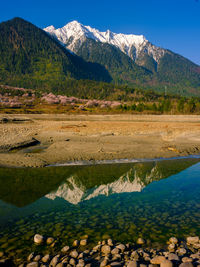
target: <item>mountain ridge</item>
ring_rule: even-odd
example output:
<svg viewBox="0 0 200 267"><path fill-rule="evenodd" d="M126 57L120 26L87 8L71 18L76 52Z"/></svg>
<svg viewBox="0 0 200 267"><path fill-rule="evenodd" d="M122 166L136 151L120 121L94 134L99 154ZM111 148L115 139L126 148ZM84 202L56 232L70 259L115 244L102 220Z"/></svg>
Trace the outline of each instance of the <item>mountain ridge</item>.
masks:
<svg viewBox="0 0 200 267"><path fill-rule="evenodd" d="M98 30L89 26L85 26L77 21L72 21L67 24L63 27L57 29L52 25L48 27L44 28L44 30L54 36L70 50L76 53L76 42L79 41L79 44L87 38L104 43L108 43L120 49L124 53L130 57L135 61L144 48L146 53L152 55L155 61L158 62L160 57L164 55L165 51L164 49L157 47L152 44L142 35L115 33L109 30L105 32L101 32ZM73 37L73 41L68 40Z"/></svg>
<svg viewBox="0 0 200 267"><path fill-rule="evenodd" d="M152 44L142 35L114 33L109 30L102 32L89 26L85 26L76 21L71 21L63 27L57 29L53 26L43 29L59 41L67 49L81 57L88 62L99 63L107 69L115 83L120 84L137 85L139 80L142 85L158 91L165 91L167 87L168 92L173 93L193 95L199 95L200 85L200 66L181 56L167 49L161 48ZM138 67L143 67L143 69L136 69ZM144 72L141 77L140 72ZM135 69L132 71L129 69ZM134 70L137 74L135 75Z"/></svg>
<svg viewBox="0 0 200 267"><path fill-rule="evenodd" d="M20 87L35 89L41 91L48 91L67 94L73 92L74 96L80 95L80 91L77 86L85 87L81 96L87 97L89 91L95 91L91 82L95 81L98 85L99 91L105 92L99 97L111 95L113 92L106 90L101 82L109 83L105 87L108 88L112 83L113 91L118 92L114 87L127 86L133 89L147 89L188 96L198 96L200 91L200 67L183 57L168 50L156 47L152 44L143 36L116 34L108 30L102 33L97 30L87 26L82 25L76 21L68 24L62 28L56 29L52 26L46 28L47 32L20 18L13 18L15 19L0 23L0 83ZM61 34L59 38L54 33L58 30Z"/></svg>

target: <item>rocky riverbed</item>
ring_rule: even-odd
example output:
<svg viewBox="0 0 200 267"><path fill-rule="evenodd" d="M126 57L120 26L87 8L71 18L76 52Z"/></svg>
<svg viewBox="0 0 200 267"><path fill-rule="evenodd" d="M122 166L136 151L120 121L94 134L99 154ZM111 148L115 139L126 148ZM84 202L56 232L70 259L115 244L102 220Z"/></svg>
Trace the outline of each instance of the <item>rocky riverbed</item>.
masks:
<svg viewBox="0 0 200 267"><path fill-rule="evenodd" d="M91 242L87 235L82 240L75 240L71 246L65 245L59 252L54 255L50 253L44 255L33 252L29 255L27 255L27 260L21 264L20 259L9 259L3 251L0 251L0 266L41 267L47 266L56 267L68 266L69 267L74 266L85 267L100 266L100 267L109 266L148 267L155 267L159 266L164 267L171 267L175 266L186 267L200 266L200 240L198 236L192 237L187 237L186 240L179 240L175 237L171 237L167 243L165 248L161 249L150 248L143 238L138 238L137 242L125 244L119 243L111 239L100 241L96 245L91 247L90 242ZM51 248L55 247L58 241L51 237L47 237L37 234L33 238L33 242L38 246L46 246L51 252Z"/></svg>

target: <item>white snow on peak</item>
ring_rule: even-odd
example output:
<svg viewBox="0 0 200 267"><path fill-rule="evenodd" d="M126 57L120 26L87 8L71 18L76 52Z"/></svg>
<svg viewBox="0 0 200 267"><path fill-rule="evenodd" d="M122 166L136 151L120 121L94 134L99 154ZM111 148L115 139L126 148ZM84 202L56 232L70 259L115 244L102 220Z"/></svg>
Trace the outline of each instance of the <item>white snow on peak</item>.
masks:
<svg viewBox="0 0 200 267"><path fill-rule="evenodd" d="M55 37L70 50L75 53L77 48L88 38L92 39L98 42L108 43L118 48L133 59L135 59L139 56L140 52L146 50L149 54L153 56L156 61L159 59L160 55L162 56L163 53L158 52L157 49L162 50L161 48L158 48L149 43L148 40L142 35L126 34L118 33L114 33L109 30L105 32L101 32L98 30L89 26L85 26L77 21L75 20L65 25L64 27L56 29L54 26L50 26L44 29L47 32ZM146 47L148 44L151 46L147 49ZM135 50L135 55L133 55L133 50Z"/></svg>
<svg viewBox="0 0 200 267"><path fill-rule="evenodd" d="M50 26L49 26L45 28L43 29L48 32L52 32L56 30L56 28L52 25Z"/></svg>

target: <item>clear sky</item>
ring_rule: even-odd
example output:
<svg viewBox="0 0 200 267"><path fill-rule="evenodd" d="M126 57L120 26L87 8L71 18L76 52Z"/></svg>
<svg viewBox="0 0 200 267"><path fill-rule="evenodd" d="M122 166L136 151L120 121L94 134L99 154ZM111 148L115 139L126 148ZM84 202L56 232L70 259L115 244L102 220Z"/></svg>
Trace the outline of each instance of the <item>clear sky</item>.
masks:
<svg viewBox="0 0 200 267"><path fill-rule="evenodd" d="M169 49L182 55L188 58L194 62L200 65L200 0L112 0L24 0L0 0L0 21L5 21L17 16L25 19L42 28L51 25L56 27L61 27L73 20L77 20L85 25L89 25L103 31L110 30L117 33L121 32L124 33L143 34L149 41L156 45Z"/></svg>

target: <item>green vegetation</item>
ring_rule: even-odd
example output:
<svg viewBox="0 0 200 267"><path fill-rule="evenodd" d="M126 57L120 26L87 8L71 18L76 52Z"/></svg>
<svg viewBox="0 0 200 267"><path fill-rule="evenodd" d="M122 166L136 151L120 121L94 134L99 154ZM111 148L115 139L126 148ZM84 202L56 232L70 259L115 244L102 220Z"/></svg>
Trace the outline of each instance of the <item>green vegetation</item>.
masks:
<svg viewBox="0 0 200 267"><path fill-rule="evenodd" d="M60 44L45 32L30 23L19 18L15 18L11 20L0 24L0 84L33 89L36 96L40 96L43 92L48 92L87 99L104 99L131 102L132 108L126 108L134 111L141 112L150 110L157 112L174 112L174 103L170 102L161 103L164 99L164 95L157 94L164 91L168 97L175 94L183 96L199 96L200 82L200 67L186 59L169 51L165 55L158 64L148 56L141 58L141 62L134 63L129 57L116 48L108 44L99 43L92 40L87 40L76 53L82 57L80 57L70 53ZM188 107L186 103L179 103L178 112L182 113L186 112L195 113L199 108L196 99ZM147 100L147 94L153 99ZM156 90L157 93L151 93ZM142 65L146 67L138 66Z"/></svg>
<svg viewBox="0 0 200 267"><path fill-rule="evenodd" d="M123 53L117 48L106 43L95 42L93 39L87 39L77 51L77 55L81 56L85 60L89 62L98 63L105 67L107 69L113 80L117 84L125 84L123 83L132 84L141 83L149 81L152 77L152 73L146 69L137 65L130 57Z"/></svg>
<svg viewBox="0 0 200 267"><path fill-rule="evenodd" d="M55 83L59 81L64 81L69 78L80 79L87 79L110 82L111 78L105 68L98 64L87 63L81 58L70 53L55 40L42 30L38 28L30 23L19 18L14 19L0 24L0 82L23 87L36 88L46 87L52 89Z"/></svg>

